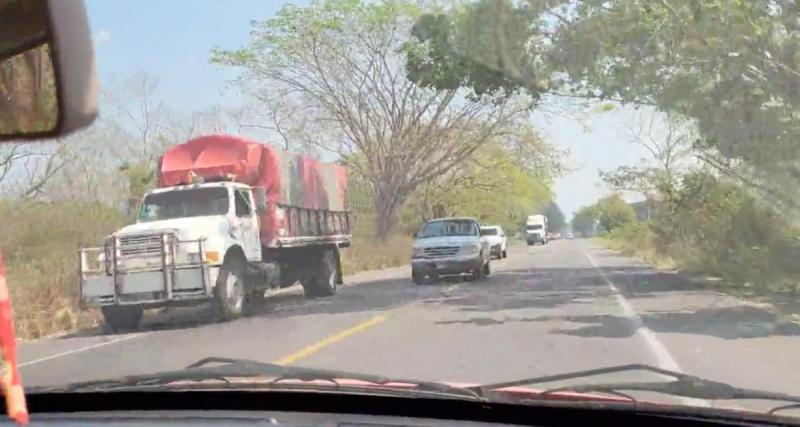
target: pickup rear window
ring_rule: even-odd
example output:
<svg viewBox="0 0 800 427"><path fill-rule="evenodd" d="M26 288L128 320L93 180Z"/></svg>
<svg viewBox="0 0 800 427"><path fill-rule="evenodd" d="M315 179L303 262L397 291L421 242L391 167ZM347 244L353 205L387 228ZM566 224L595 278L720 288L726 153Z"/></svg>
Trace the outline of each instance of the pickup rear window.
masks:
<svg viewBox="0 0 800 427"><path fill-rule="evenodd" d="M138 218L140 222L145 222L177 218L202 216L223 215L227 214L229 206L228 195L228 189L220 187L170 191L150 194L145 197L140 209Z"/></svg>
<svg viewBox="0 0 800 427"><path fill-rule="evenodd" d="M491 236L498 235L498 230L495 228L482 228L482 231L484 235Z"/></svg>
<svg viewBox="0 0 800 427"><path fill-rule="evenodd" d="M534 225L529 225L527 226L527 230L538 230L542 229L542 225L538 224Z"/></svg>

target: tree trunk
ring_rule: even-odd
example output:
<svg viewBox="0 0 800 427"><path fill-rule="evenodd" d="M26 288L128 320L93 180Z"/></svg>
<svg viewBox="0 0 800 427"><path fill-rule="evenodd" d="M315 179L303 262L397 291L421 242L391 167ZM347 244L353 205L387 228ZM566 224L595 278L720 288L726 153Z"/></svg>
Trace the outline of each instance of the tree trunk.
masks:
<svg viewBox="0 0 800 427"><path fill-rule="evenodd" d="M378 240L386 240L390 235L396 219L397 209L401 204L403 197L398 191L386 188L379 188L375 198L375 206L377 215L375 235Z"/></svg>

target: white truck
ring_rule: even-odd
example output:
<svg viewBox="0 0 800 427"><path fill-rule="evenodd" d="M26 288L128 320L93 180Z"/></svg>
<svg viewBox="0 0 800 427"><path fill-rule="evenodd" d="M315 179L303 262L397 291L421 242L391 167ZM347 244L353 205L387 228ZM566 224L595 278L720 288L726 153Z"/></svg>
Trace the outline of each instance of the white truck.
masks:
<svg viewBox="0 0 800 427"><path fill-rule="evenodd" d="M166 152L159 166L159 187L145 195L135 224L124 227L107 238L102 246L79 249L80 297L85 305L101 308L108 327L115 331L135 329L141 320L144 309L175 305L215 304L221 316L227 319L240 316L248 304L262 304L267 289L289 286L300 280L307 297L331 296L342 279L339 249L350 245L350 213L343 209L344 172L339 165L319 163L299 155L279 152L263 144L237 137L212 135L175 146Z"/></svg>
<svg viewBox="0 0 800 427"><path fill-rule="evenodd" d="M440 218L426 222L416 237L412 250L412 281L418 285L436 281L441 277L467 275L469 280L478 280L490 274L491 249L488 241L481 230L479 222L473 218Z"/></svg>
<svg viewBox="0 0 800 427"><path fill-rule="evenodd" d="M547 217L544 215L539 214L528 216L525 226L525 235L527 244L532 245L538 243L543 244L547 244L548 240L547 235Z"/></svg>

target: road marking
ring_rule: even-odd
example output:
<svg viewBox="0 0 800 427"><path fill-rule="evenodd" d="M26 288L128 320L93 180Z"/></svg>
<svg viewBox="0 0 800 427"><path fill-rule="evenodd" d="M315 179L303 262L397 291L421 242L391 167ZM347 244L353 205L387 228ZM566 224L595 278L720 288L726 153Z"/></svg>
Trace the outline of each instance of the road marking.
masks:
<svg viewBox="0 0 800 427"><path fill-rule="evenodd" d="M607 285L614 293L615 299L622 308L624 315L630 319L636 327L636 333L640 335L648 345L651 351L654 355L660 368L670 370L682 372L681 368L666 348L648 327L644 325L643 321L626 298L621 293L605 272L588 252L584 250L584 254L589 260L592 265L599 273Z"/></svg>
<svg viewBox="0 0 800 427"><path fill-rule="evenodd" d="M83 352L121 342L142 336L144 334L130 334L106 341L70 350L21 363L17 366L20 368L32 365L70 355Z"/></svg>
<svg viewBox="0 0 800 427"><path fill-rule="evenodd" d="M272 363L280 365L287 365L312 355L324 348L339 341L370 328L387 320L388 316L380 315L374 317L328 337L322 340L307 346L294 353L286 356Z"/></svg>
<svg viewBox="0 0 800 427"><path fill-rule="evenodd" d="M630 319L634 324L636 328L636 332L647 344L656 359L658 367L668 370L683 373L683 370L664 345L646 325L630 303L623 295L590 254L584 249L584 254L615 295L615 299L622 308L624 315ZM685 404L689 406L706 407L712 407L711 402L707 400L685 397L678 398Z"/></svg>

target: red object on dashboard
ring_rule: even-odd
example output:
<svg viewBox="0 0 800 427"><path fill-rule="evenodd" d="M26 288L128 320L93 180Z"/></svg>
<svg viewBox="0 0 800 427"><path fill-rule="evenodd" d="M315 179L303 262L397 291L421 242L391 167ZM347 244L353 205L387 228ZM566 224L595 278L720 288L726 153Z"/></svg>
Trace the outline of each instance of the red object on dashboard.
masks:
<svg viewBox="0 0 800 427"><path fill-rule="evenodd" d="M0 350L2 367L0 367L0 387L5 397L7 414L19 424L28 424L28 414L25 397L18 369L16 346L16 340L14 328L12 308L2 253L0 253Z"/></svg>

